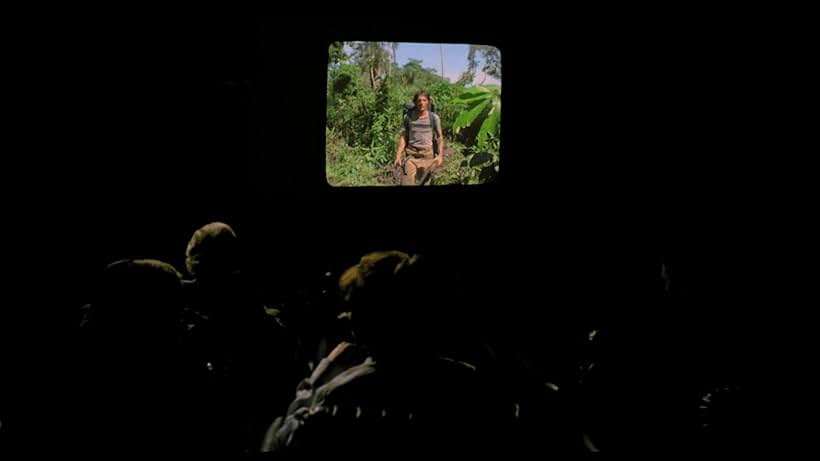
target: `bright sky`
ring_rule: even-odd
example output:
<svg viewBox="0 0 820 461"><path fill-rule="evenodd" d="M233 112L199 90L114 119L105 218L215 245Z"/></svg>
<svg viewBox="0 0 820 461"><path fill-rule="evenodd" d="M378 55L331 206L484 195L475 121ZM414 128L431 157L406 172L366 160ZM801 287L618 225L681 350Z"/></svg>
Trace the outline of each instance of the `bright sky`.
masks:
<svg viewBox="0 0 820 461"><path fill-rule="evenodd" d="M400 42L397 49L397 61L401 67L408 62L411 58L421 60L422 68L435 68L437 73L441 74L441 53L443 49L444 63L444 76L451 82L455 82L467 68L468 64L467 56L469 51L469 44L441 44L443 45L428 43L414 43ZM482 72L483 62L481 54L477 52L478 67L474 84L484 83L501 85L500 81ZM353 50L345 45L345 51L349 56ZM502 67L503 65L503 54L502 56Z"/></svg>

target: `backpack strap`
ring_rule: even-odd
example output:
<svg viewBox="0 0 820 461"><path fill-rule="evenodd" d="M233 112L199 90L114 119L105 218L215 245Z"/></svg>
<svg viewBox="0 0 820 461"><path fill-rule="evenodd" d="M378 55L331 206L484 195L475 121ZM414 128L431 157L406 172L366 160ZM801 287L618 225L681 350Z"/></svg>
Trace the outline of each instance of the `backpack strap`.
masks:
<svg viewBox="0 0 820 461"><path fill-rule="evenodd" d="M437 154L438 135L438 131L436 128L438 116L435 112L430 112L429 115L430 122L433 133L433 138L434 158Z"/></svg>
<svg viewBox="0 0 820 461"><path fill-rule="evenodd" d="M405 131L405 140L407 145L409 145L410 118L412 113L415 109L415 105L404 104L403 109L404 113L403 120Z"/></svg>
<svg viewBox="0 0 820 461"><path fill-rule="evenodd" d="M405 139L406 147L409 146L409 142L410 120L410 113L405 113L404 117Z"/></svg>

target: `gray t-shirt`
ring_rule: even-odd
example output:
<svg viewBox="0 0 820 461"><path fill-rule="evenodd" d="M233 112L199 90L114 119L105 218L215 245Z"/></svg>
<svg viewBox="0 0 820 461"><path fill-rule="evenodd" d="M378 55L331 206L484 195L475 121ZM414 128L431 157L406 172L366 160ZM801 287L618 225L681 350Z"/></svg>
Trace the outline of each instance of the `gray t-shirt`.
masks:
<svg viewBox="0 0 820 461"><path fill-rule="evenodd" d="M418 118L414 119L413 116L417 117L417 113L414 113L409 120L409 138L407 141L408 145L419 149L432 148L433 144L433 132L429 118L420 119ZM437 114L428 111L428 116L433 118L437 131L441 131L440 119Z"/></svg>

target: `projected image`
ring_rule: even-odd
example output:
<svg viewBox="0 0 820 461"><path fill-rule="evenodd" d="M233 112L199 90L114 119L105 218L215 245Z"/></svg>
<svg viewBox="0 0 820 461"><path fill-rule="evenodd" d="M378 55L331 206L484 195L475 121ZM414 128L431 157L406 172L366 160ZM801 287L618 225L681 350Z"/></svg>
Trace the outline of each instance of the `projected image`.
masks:
<svg viewBox="0 0 820 461"><path fill-rule="evenodd" d="M329 45L327 79L326 176L329 185L339 187L385 186L473 185L493 182L498 175L502 148L501 135L501 54L498 48L484 45L389 42L335 42Z"/></svg>

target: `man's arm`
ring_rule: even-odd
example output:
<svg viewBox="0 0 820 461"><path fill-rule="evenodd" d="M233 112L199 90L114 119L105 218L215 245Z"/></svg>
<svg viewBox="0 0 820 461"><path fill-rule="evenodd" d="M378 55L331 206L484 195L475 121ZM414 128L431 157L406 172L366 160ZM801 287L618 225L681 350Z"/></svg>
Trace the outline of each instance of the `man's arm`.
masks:
<svg viewBox="0 0 820 461"><path fill-rule="evenodd" d="M441 127L441 121L439 116L436 116L436 121L437 121L436 125L438 142L437 141L438 152L438 156L436 159L436 166L439 166L443 164L444 140L444 138Z"/></svg>
<svg viewBox="0 0 820 461"><path fill-rule="evenodd" d="M395 159L394 164L399 165L401 164L401 158L406 146L405 135L403 132L401 136L400 135L399 145L397 150Z"/></svg>

